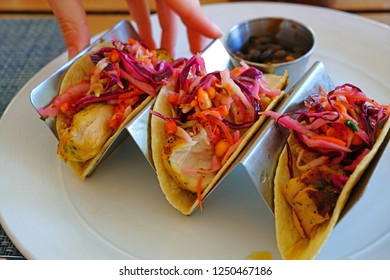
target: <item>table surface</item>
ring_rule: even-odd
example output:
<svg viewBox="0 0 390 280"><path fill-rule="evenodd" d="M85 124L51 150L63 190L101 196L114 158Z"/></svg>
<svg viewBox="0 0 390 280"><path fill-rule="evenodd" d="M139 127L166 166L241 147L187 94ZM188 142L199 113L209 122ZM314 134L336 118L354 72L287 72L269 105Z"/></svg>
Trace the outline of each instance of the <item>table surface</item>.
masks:
<svg viewBox="0 0 390 280"><path fill-rule="evenodd" d="M310 1L300 0L295 1L276 1L279 2L291 2L307 4L307 3L320 5L356 14L390 25L390 0L314 0ZM126 1L99 0L101 1L83 0L86 9L89 27L92 35L96 34L113 26L119 21L123 19L131 19L127 8ZM25 26L30 20L35 19L42 19L55 21L52 14L49 6L46 0L2 0L0 3L0 19L3 23L0 26L0 31L14 20L19 24L21 19ZM4 258L9 259L24 259L23 255L20 253L10 240L3 229L0 224L0 259ZM33 73L20 73L20 84L12 88L6 88L9 96L5 96L5 92L0 92L0 99L2 107L6 107L13 96L18 92L21 86L30 79ZM237 2L239 1L217 0L200 0L202 5L217 3L232 2ZM52 57L48 57L47 61L41 61L41 63L47 63L57 55L65 50L64 45L57 48L57 53L52 53ZM151 13L156 11L154 0L148 0ZM58 26L53 32L60 36ZM0 68L0 72L6 71L4 65ZM1 115L5 108L2 108ZM63 44L59 38L60 44ZM0 89L4 90L0 85ZM41 65L36 66L41 68Z"/></svg>

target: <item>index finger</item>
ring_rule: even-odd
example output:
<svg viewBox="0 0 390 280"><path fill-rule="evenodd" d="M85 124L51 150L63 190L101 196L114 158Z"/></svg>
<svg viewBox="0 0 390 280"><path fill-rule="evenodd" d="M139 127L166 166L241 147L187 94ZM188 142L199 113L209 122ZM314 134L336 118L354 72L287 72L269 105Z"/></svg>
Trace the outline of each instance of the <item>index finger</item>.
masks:
<svg viewBox="0 0 390 280"><path fill-rule="evenodd" d="M65 1L59 0L47 0L50 6L59 23L65 42L68 52L69 59L74 57L76 55L82 50L89 45L90 41L90 36L84 8L81 0L69 0Z"/></svg>
<svg viewBox="0 0 390 280"><path fill-rule="evenodd" d="M131 17L133 18L137 25L138 30L142 39L147 46L151 49L155 49L155 44L152 33L152 27L150 19L150 11L148 6L145 0L137 1L131 0L127 0L128 5Z"/></svg>
<svg viewBox="0 0 390 280"><path fill-rule="evenodd" d="M189 0L185 1L169 0L164 0L170 7L173 10L179 15L183 23L192 30L197 32L206 37L214 39L218 38L222 36L222 32L220 28L213 22L209 18L204 12L199 4L199 1Z"/></svg>

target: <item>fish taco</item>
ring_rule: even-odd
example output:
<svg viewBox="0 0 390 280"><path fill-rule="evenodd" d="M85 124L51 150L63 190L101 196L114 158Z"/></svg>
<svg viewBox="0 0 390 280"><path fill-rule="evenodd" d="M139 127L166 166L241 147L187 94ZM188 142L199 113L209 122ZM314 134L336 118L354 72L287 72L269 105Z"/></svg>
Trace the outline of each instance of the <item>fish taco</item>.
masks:
<svg viewBox="0 0 390 280"><path fill-rule="evenodd" d="M42 119L54 117L59 142L57 152L60 158L68 164L81 179L85 179L94 168L98 161L126 124L156 96L162 86L168 83L173 73L173 69L170 63L172 59L167 52L160 50L150 50L136 40L130 39L125 43L116 40L101 42L86 54L82 56L73 63L64 76L59 91L59 95L50 102L46 107L38 109Z"/></svg>
<svg viewBox="0 0 390 280"><path fill-rule="evenodd" d="M381 105L370 99L358 88L350 84L344 84L329 92L323 90L318 94L310 96L304 102L305 110L282 115L274 112L265 112L264 114L273 117L277 123L289 129L291 132L286 145L281 154L275 175L274 186L275 217L277 244L282 257L286 259L312 259L318 254L328 238L336 224L352 190L359 180L382 144L389 129L389 117L390 107L386 105Z"/></svg>
<svg viewBox="0 0 390 280"><path fill-rule="evenodd" d="M198 54L189 59L177 72L172 83L160 92L152 110L151 129L151 142L153 159L161 189L172 206L185 215L191 214L198 205L202 208L202 201L213 188L229 166L234 160L245 145L264 121L264 116L259 116L258 112L272 109L283 96L288 76L287 72L282 76L264 74L260 71L244 64L230 71L227 69L206 74L203 58Z"/></svg>

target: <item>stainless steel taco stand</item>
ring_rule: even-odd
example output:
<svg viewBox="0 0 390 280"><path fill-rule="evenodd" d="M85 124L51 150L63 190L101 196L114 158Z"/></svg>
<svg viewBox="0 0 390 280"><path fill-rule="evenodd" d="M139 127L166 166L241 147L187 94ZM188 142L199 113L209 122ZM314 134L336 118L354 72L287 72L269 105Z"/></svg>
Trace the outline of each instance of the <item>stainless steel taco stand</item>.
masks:
<svg viewBox="0 0 390 280"><path fill-rule="evenodd" d="M287 130L283 129L278 131L275 126L273 120L267 120L241 153L239 158L233 163L231 167L220 180L214 189L223 184L225 180L229 180L230 173L238 172L243 182L247 182L257 189L268 206L273 213L273 176L279 155L285 143L283 136L287 135ZM275 110L281 113L297 110L302 107L302 103L309 95L319 92L320 86L326 90L330 90L334 88L333 84L325 69L324 65L320 62L315 62L309 70L301 77L293 77L299 81L288 89L287 95ZM151 154L151 149L149 141L149 120L150 116L149 111L153 104L153 101L136 116L126 127L122 133L128 133L128 135L135 143L153 168L153 162ZM203 51L202 56L206 63L206 67L208 72L219 70L232 67L229 55L226 51L221 41L215 40Z"/></svg>
<svg viewBox="0 0 390 280"><path fill-rule="evenodd" d="M229 179L229 175L239 172L242 181L256 188L272 213L273 211L273 183L274 171L281 151L284 145L284 137L287 133L286 129L278 130L272 120L268 119L259 130L217 184L214 189ZM330 91L334 86L324 67L321 62L315 62L306 73L289 73L292 80L297 81L294 85L290 85L287 89L287 95L281 102L275 110L280 113L297 110L308 95L318 92L320 87ZM153 100L122 130L99 161L98 165L106 159L125 141L130 141L138 147L152 168L154 168L149 140L149 123L150 115L149 111L153 104ZM64 73L77 58L70 61L32 91L30 98L33 105L37 110L50 102L57 94ZM202 53L208 72L232 67L229 54L220 40L214 40ZM139 36L128 21L122 21L102 36L103 39L108 40L114 37L119 40L127 41L129 37L139 39ZM57 138L54 121L45 122ZM78 57L87 52L91 48L87 48ZM99 39L93 45L101 40Z"/></svg>

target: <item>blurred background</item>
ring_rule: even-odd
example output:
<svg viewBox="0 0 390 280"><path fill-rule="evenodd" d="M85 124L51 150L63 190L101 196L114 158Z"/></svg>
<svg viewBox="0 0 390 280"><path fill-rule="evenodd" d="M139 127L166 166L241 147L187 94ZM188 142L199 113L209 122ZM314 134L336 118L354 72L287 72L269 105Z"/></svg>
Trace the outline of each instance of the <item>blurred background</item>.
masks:
<svg viewBox="0 0 390 280"><path fill-rule="evenodd" d="M278 0L269 2L287 2L323 6L357 14L385 23L390 25L390 0L311 0L301 0L283 1ZM126 1L122 0L101 0L97 1L91 0L84 0L84 5L87 9L88 20L92 33L95 34L112 26L120 20L129 17ZM0 0L0 19L5 18L39 18L51 16L51 10L46 0ZM202 5L217 3L234 2L245 2L238 0L200 0ZM148 0L152 14L155 10L155 0Z"/></svg>

